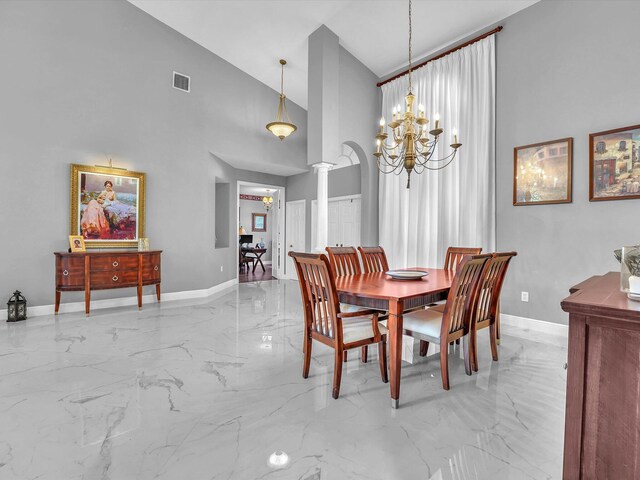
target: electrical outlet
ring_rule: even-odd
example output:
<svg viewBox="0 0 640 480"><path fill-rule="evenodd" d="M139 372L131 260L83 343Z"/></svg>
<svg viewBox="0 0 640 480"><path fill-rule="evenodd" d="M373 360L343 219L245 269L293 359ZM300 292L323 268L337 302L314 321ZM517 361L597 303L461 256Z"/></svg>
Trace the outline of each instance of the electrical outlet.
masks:
<svg viewBox="0 0 640 480"><path fill-rule="evenodd" d="M223 268L224 268L221 264L220 269L220 271L223 272Z"/></svg>
<svg viewBox="0 0 640 480"><path fill-rule="evenodd" d="M529 293L524 291L522 292L521 293L521 301L524 302L528 302L529 300Z"/></svg>

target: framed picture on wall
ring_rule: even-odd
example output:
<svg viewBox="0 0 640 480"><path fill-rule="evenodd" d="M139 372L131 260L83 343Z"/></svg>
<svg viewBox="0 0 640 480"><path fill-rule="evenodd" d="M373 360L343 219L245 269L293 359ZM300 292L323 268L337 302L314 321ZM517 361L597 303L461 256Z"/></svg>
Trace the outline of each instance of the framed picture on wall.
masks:
<svg viewBox="0 0 640 480"><path fill-rule="evenodd" d="M89 166L71 164L70 198L70 234L83 236L87 248L120 247L137 247L139 238L144 237L145 215L145 174L116 168Z"/></svg>
<svg viewBox="0 0 640 480"><path fill-rule="evenodd" d="M627 127L590 134L589 139L590 163L590 201L599 201L629 199L640 199L640 125Z"/></svg>
<svg viewBox="0 0 640 480"><path fill-rule="evenodd" d="M513 204L517 206L568 203L572 202L572 138L561 139L534 144L514 148L514 167Z"/></svg>
<svg viewBox="0 0 640 480"><path fill-rule="evenodd" d="M252 216L252 231L257 232L267 232L267 214L253 213Z"/></svg>

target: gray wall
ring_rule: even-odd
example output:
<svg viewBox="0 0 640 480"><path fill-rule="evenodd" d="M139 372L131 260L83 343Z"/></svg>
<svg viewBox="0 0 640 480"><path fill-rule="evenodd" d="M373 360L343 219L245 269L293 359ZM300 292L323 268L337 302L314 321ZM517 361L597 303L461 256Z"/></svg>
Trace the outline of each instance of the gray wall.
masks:
<svg viewBox="0 0 640 480"><path fill-rule="evenodd" d="M278 142L263 126L276 113L277 93L125 1L0 1L0 54L3 70L0 92L0 202L2 206L0 298L19 287L33 306L54 303L54 261L52 252L66 250L69 218L69 164L105 164L105 154L113 156L117 165L147 173L147 234L153 248L163 249L163 292L203 289L236 277L236 210L237 180L284 186L286 178L233 169L220 158L220 153L235 149L238 155L252 155L259 150L263 162L306 168L306 112L290 102L289 109L300 129L298 142ZM230 183L229 248L215 249L215 181ZM192 76L192 91L189 95L171 88L172 69ZM95 292L94 298L134 295L134 290ZM62 301L80 301L81 294L66 294ZM239 125L229 125L230 119L237 119Z"/></svg>
<svg viewBox="0 0 640 480"><path fill-rule="evenodd" d="M286 202L305 199L306 210L305 215L306 224L305 235L306 251L311 251L311 201L317 198L317 176L312 170L311 172L287 177L286 188ZM328 192L329 198L336 197L359 194L361 193L361 165L354 165L352 166L329 171L328 188ZM364 223L364 215L362 220Z"/></svg>
<svg viewBox="0 0 640 480"><path fill-rule="evenodd" d="M588 137L591 133L640 123L640 62L634 53L640 43L640 1L550 1L544 0L502 21L504 29L497 37L497 239L499 250L516 250L519 254L512 263L503 294L503 312L511 314L566 324L567 317L558 304L568 293L569 287L590 276L620 269L611 251L619 246L640 243L640 200L588 202ZM513 147L557 138L574 137L573 204L513 207L512 203ZM529 291L529 303L520 302L520 291Z"/></svg>

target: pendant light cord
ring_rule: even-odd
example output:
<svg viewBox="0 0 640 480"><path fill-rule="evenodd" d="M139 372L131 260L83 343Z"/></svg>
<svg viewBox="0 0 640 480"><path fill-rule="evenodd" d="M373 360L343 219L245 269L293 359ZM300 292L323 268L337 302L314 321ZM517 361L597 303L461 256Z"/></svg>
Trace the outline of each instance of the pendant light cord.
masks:
<svg viewBox="0 0 640 480"><path fill-rule="evenodd" d="M409 0L409 92L412 92L412 79L411 75L412 69L412 2L413 1Z"/></svg>
<svg viewBox="0 0 640 480"><path fill-rule="evenodd" d="M284 70L284 64L282 64L281 67L281 96L285 95L284 94L283 86Z"/></svg>

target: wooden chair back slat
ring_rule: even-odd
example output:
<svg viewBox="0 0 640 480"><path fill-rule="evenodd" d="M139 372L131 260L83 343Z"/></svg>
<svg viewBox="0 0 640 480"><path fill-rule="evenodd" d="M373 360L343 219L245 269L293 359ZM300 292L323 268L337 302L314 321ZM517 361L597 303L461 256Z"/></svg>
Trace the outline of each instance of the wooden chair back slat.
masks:
<svg viewBox="0 0 640 480"><path fill-rule="evenodd" d="M444 340L450 335L462 331L464 335L469 332L470 324L474 307L479 291L479 287L483 270L491 257L490 253L483 255L465 255L459 264L449 292L443 315L441 335L444 344Z"/></svg>
<svg viewBox="0 0 640 480"><path fill-rule="evenodd" d="M335 284L330 265L325 255L319 254L293 253L289 254L293 258L298 276L304 307L306 324L310 330L330 339L336 340L336 332L342 332L340 328L335 324L341 320L337 316L340 312L338 299Z"/></svg>
<svg viewBox="0 0 640 480"><path fill-rule="evenodd" d="M446 253L445 260L444 269L447 270L455 271L465 255L476 255L481 254L483 248L479 247L449 247Z"/></svg>
<svg viewBox="0 0 640 480"><path fill-rule="evenodd" d="M358 247L362 261L364 273L381 272L385 272L389 270L389 268L385 252L383 248L379 246L375 247L362 247Z"/></svg>
<svg viewBox="0 0 640 480"><path fill-rule="evenodd" d="M482 277L479 293L479 297L474 315L475 322L479 322L495 319L502 287L509 263L513 257L518 254L515 252L492 253L492 257L488 262Z"/></svg>
<svg viewBox="0 0 640 480"><path fill-rule="evenodd" d="M362 271L359 261L356 249L353 247L326 247L326 251L328 252L330 265L335 277L359 274L363 272Z"/></svg>

